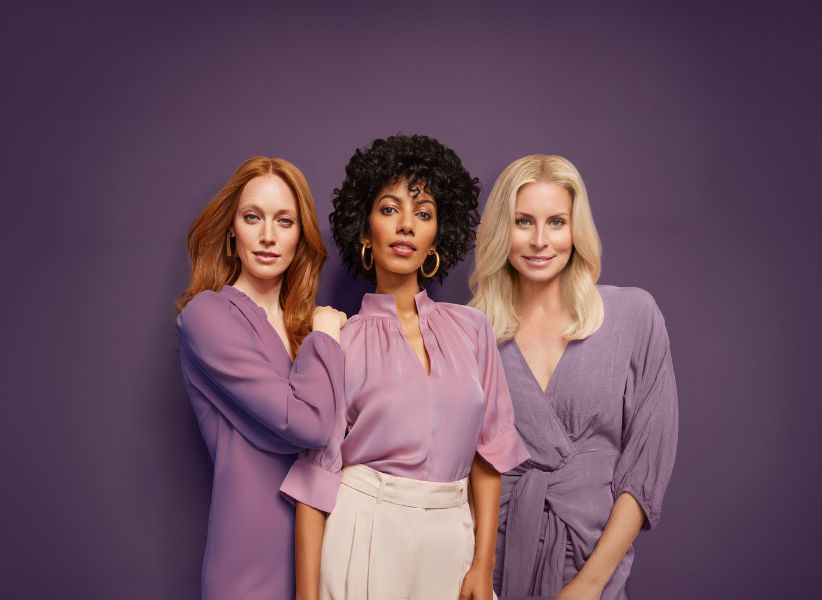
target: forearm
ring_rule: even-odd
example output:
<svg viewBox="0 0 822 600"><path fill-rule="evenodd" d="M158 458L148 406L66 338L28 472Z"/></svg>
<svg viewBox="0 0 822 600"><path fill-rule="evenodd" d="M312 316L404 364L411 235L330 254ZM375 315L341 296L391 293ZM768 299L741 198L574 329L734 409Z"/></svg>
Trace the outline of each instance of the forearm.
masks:
<svg viewBox="0 0 822 600"><path fill-rule="evenodd" d="M295 546L296 600L316 600L319 596L320 558L326 518L325 513L305 504L297 502L296 507Z"/></svg>
<svg viewBox="0 0 822 600"><path fill-rule="evenodd" d="M594 583L603 589L610 580L615 570L631 546L645 521L645 515L639 504L633 496L627 493L622 493L616 500L605 528L597 543L596 547L576 577Z"/></svg>
<svg viewBox="0 0 822 600"><path fill-rule="evenodd" d="M500 474L481 457L477 454L474 459L470 473L476 536L475 548L472 566L484 569L492 573L495 561L495 549L499 510L500 494Z"/></svg>

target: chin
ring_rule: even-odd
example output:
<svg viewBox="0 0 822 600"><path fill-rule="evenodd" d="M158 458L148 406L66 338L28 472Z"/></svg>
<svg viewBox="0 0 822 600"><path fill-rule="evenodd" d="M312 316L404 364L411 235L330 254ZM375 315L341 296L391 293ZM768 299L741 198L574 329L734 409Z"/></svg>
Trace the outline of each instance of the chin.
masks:
<svg viewBox="0 0 822 600"><path fill-rule="evenodd" d="M549 270L544 270L531 267L527 265L518 265L514 267L520 277L529 281L538 282L548 282L560 275L562 269L553 268Z"/></svg>
<svg viewBox="0 0 822 600"><path fill-rule="evenodd" d="M255 268L247 270L248 274L255 278L263 281L276 279L282 276L287 269L287 265L285 268L261 269L255 266Z"/></svg>
<svg viewBox="0 0 822 600"><path fill-rule="evenodd" d="M388 272L397 275L408 275L417 271L420 265L411 264L410 259L396 259L395 257L391 257L383 263L383 268Z"/></svg>

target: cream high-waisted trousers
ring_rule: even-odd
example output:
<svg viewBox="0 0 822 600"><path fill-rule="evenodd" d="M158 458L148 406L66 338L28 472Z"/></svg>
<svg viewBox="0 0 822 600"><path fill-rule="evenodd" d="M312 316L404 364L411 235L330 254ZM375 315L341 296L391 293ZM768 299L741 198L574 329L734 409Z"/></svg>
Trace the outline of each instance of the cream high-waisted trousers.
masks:
<svg viewBox="0 0 822 600"><path fill-rule="evenodd" d="M321 556L320 600L457 600L463 577L471 565L474 549L473 522L467 501L467 479L449 483L428 482L383 474L364 465L355 465L342 469L342 481L335 506L326 523Z"/></svg>

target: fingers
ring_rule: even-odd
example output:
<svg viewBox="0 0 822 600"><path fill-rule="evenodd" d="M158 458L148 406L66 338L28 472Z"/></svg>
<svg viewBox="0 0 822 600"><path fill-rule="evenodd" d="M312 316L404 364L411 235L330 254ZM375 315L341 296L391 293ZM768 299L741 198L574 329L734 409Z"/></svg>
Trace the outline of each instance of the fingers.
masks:
<svg viewBox="0 0 822 600"><path fill-rule="evenodd" d="M470 586L466 586L464 582L460 591L459 600L471 600L472 594L470 590Z"/></svg>
<svg viewBox="0 0 822 600"><path fill-rule="evenodd" d="M321 314L326 314L329 316L333 315L337 317L341 328L346 322L348 317L343 311L340 311L330 306L318 306L314 309L313 316L317 316Z"/></svg>

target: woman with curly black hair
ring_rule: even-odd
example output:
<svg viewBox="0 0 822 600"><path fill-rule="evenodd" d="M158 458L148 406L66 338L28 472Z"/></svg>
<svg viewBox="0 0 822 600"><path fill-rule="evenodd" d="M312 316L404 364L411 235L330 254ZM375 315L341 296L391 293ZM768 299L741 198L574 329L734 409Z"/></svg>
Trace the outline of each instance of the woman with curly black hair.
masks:
<svg viewBox="0 0 822 600"><path fill-rule="evenodd" d="M419 284L436 277L441 280L472 246L477 219L478 180L469 175L454 152L428 136L397 136L376 140L369 149L356 151L346 169L346 179L333 195L332 232L347 269L376 282L376 293L364 295L360 310L340 332L345 361L345 409L339 414L331 442L326 449L302 452L279 489L297 503L297 595L299 599L490 599L500 491L500 474L521 463L529 456L514 426L513 411L492 328L482 313L469 307L432 301Z"/></svg>

